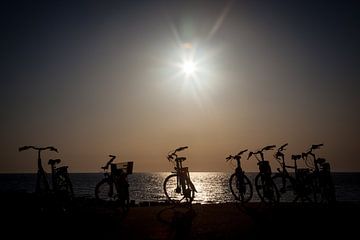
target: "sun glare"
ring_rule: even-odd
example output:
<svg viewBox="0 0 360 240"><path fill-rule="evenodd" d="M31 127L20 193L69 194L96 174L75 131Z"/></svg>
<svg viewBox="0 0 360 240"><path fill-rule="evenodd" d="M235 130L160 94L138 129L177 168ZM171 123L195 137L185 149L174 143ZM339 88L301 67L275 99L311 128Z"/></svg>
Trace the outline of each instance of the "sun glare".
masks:
<svg viewBox="0 0 360 240"><path fill-rule="evenodd" d="M195 62L194 62L190 60L183 62L182 66L181 67L182 71L184 72L186 76L192 76L196 71L196 66Z"/></svg>

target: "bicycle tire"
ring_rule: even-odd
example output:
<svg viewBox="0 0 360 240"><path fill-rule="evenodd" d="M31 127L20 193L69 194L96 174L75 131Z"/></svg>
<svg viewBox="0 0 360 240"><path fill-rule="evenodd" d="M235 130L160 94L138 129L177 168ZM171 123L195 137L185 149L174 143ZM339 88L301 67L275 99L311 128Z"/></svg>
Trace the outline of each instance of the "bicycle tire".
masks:
<svg viewBox="0 0 360 240"><path fill-rule="evenodd" d="M119 193L117 189L112 180L108 179L103 179L96 185L95 190L95 198L99 201L107 203L114 203L116 207L117 206L120 206L125 212L129 210L130 204L129 194L128 187L124 188L126 187L121 188L123 191Z"/></svg>
<svg viewBox="0 0 360 240"><path fill-rule="evenodd" d="M118 186L114 187L117 188L117 193L116 198L117 196L117 202L120 206L124 212L126 212L128 211L130 207L129 190L129 185L126 180L125 182L122 181L117 181Z"/></svg>
<svg viewBox="0 0 360 240"><path fill-rule="evenodd" d="M274 203L278 203L279 201L279 195L278 190L276 186L271 177L272 176L266 176L262 174L258 174L255 179L255 185L257 193L262 202L271 204Z"/></svg>
<svg viewBox="0 0 360 240"><path fill-rule="evenodd" d="M326 183L323 187L322 185L323 190L322 193L322 197L323 203L327 203L327 204L336 202L336 198L335 194L334 185L331 183Z"/></svg>
<svg viewBox="0 0 360 240"><path fill-rule="evenodd" d="M272 178L272 180L276 186L279 194L279 201L286 202L293 202L298 199L297 194L296 183L295 179L290 176L281 174L282 173L276 173Z"/></svg>
<svg viewBox="0 0 360 240"><path fill-rule="evenodd" d="M195 195L195 191L194 190L191 186L191 184L188 180L188 179L183 176L179 176L176 174L170 174L164 181L163 187L167 200L173 203L179 203L183 202L190 203L193 201ZM188 191L188 195L183 193L183 189L179 189L177 185L177 180L178 176L180 181L184 182L187 188L186 187L185 191Z"/></svg>
<svg viewBox="0 0 360 240"><path fill-rule="evenodd" d="M320 182L320 186L319 184L320 190L321 195L320 193L321 198L320 203L329 204L329 203L333 203L336 201L335 190L332 177L330 173L324 172L320 172L319 178Z"/></svg>
<svg viewBox="0 0 360 240"><path fill-rule="evenodd" d="M230 177L229 181L230 189L232 193L236 200L240 201L243 203L249 202L251 199L253 194L253 190L251 182L247 176L243 174L242 176L243 178L243 183L241 187L240 185L241 181L240 183L237 179L237 174L235 173L233 173Z"/></svg>
<svg viewBox="0 0 360 240"><path fill-rule="evenodd" d="M319 175L314 172L307 176L305 180L310 187L311 191L310 196L312 202L317 203L321 203L322 201L321 191L320 184Z"/></svg>
<svg viewBox="0 0 360 240"><path fill-rule="evenodd" d="M113 186L113 182L109 179L103 179L96 185L95 190L95 198L98 200L106 202L111 202L116 200L116 194L117 194L115 186Z"/></svg>
<svg viewBox="0 0 360 240"><path fill-rule="evenodd" d="M55 174L55 193L60 196L70 199L72 199L74 195L73 188L69 175L67 171L60 171Z"/></svg>

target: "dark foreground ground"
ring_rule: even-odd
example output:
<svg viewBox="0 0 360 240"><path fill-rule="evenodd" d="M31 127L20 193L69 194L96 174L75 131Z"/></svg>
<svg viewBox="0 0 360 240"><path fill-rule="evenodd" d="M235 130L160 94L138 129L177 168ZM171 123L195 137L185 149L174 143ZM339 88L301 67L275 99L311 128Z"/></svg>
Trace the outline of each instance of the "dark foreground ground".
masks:
<svg viewBox="0 0 360 240"><path fill-rule="evenodd" d="M25 238L29 239L78 238L144 239L258 239L262 238L269 239L304 239L329 238L340 237L344 239L359 235L360 230L359 219L360 203L337 203L333 205L321 206L297 204L280 204L276 206L266 206L259 203L250 203L244 206L239 206L233 203L200 205L196 204L190 207L181 206L175 207L163 204L155 206L133 206L126 215L120 209L110 205L100 204L93 199L76 199L66 205L58 203L52 199L42 200L31 194L1 194L1 232L3 236L11 236L11 239Z"/></svg>

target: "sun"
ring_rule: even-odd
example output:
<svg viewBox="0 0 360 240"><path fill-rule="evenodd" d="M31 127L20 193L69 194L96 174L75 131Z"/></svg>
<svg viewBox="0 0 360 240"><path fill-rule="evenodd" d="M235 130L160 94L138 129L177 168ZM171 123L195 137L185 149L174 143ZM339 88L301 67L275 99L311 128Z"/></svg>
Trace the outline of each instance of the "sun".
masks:
<svg viewBox="0 0 360 240"><path fill-rule="evenodd" d="M191 76L195 74L196 70L196 64L195 62L191 60L188 60L183 62L181 68L183 72L186 76Z"/></svg>

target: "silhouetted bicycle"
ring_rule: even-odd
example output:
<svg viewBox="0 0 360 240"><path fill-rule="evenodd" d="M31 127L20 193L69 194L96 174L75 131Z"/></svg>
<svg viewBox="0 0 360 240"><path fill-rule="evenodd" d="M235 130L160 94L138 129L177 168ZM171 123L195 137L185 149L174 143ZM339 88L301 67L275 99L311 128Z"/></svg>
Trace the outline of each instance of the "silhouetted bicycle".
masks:
<svg viewBox="0 0 360 240"><path fill-rule="evenodd" d="M313 187L313 201L317 203L332 203L336 202L335 188L330 170L330 164L323 158L317 158L313 151L313 150L318 149L324 145L322 144L313 144L307 152L302 153L302 157L308 167L312 169L310 176ZM312 161L309 161L308 156L312 156Z"/></svg>
<svg viewBox="0 0 360 240"><path fill-rule="evenodd" d="M96 185L95 190L95 195L96 199L108 203L113 203L117 206L120 206L124 211L128 211L130 203L129 196L129 185L127 179L127 174L132 174L133 168L133 162L129 162L111 163L115 160L116 156L112 155L109 155L110 159L105 166L101 167L104 171L104 178ZM108 172L109 166L111 166L111 170L110 173Z"/></svg>
<svg viewBox="0 0 360 240"><path fill-rule="evenodd" d="M275 203L279 202L279 198L280 198L277 187L276 186L271 176L272 173L271 168L269 162L264 160L264 155L263 151L273 150L276 146L274 145L269 145L255 152L250 152L248 156L248 160L253 154L255 156L258 161L259 171L259 172L255 178L255 187L259 197L260 197L261 201L267 203ZM259 159L257 155L259 155L261 159Z"/></svg>
<svg viewBox="0 0 360 240"><path fill-rule="evenodd" d="M183 167L181 163L187 159L184 157L178 157L176 153L184 150L188 148L187 146L183 147L180 147L168 154L167 159L175 162L175 172L167 177L166 178L163 185L164 191L167 198L171 203L180 203L183 201L187 203L191 203L192 202L197 191L194 185L190 179L189 170L188 172L188 167Z"/></svg>
<svg viewBox="0 0 360 240"><path fill-rule="evenodd" d="M285 164L285 159L283 151L284 151L288 144L286 143L279 148L274 156L279 163L282 169L277 168L278 172L272 177L274 182L276 185L280 195L280 200L284 201L285 200L292 202L295 202L299 200L303 202L311 202L309 195L312 191L312 187L308 180L307 175L308 169L298 169L297 165L297 161L302 157L298 155L292 155L292 159L294 160L294 166L290 166ZM291 175L287 169L294 169L294 173Z"/></svg>
<svg viewBox="0 0 360 240"><path fill-rule="evenodd" d="M51 165L51 169L52 189L50 187L46 172L43 167L41 157L41 152L46 150L58 152L56 148L51 146L40 148L42 147L27 146L19 147L19 151L25 151L23 150L33 149L38 152L38 165L36 185L35 193L41 195L45 195L54 193L58 197L70 199L74 196L72 184L67 170L69 166L63 166L58 168L57 169L55 165L60 163L62 161L60 159L52 160L51 158L47 164Z"/></svg>
<svg viewBox="0 0 360 240"><path fill-rule="evenodd" d="M47 163L51 166L52 178L52 184L54 192L58 195L60 195L66 197L73 198L74 194L72 185L68 171L68 166L64 166L58 167L55 166L61 162L61 160L59 159L50 159Z"/></svg>
<svg viewBox="0 0 360 240"><path fill-rule="evenodd" d="M229 155L226 159L228 161L232 160L236 160L237 164L237 166L234 173L230 176L229 183L230 189L236 200L240 201L242 204L251 200L253 194L253 190L251 181L249 179L245 174L241 167L240 158L241 160L241 155L247 151L249 151L246 149L233 156Z"/></svg>

